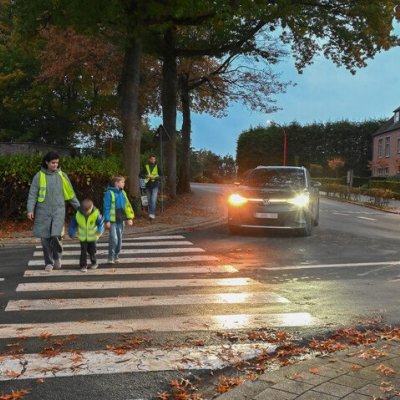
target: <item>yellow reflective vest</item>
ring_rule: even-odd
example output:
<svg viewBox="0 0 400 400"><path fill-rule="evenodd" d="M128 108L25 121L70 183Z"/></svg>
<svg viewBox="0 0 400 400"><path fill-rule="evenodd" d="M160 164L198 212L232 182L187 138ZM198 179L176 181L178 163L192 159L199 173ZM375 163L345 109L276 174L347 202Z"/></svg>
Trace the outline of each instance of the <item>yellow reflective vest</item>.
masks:
<svg viewBox="0 0 400 400"><path fill-rule="evenodd" d="M62 186L64 198L66 201L71 200L75 197L75 194L71 184L61 171L57 171L60 176L62 180ZM46 175L43 171L40 171L39 179L39 183L38 202L42 202L45 200L46 192L47 188Z"/></svg>
<svg viewBox="0 0 400 400"><path fill-rule="evenodd" d="M134 212L127 196L126 192L122 189L121 191L125 198L125 207L124 209L127 219L133 219L134 217ZM110 222L116 222L116 206L115 193L112 191L110 191L111 197L110 219Z"/></svg>
<svg viewBox="0 0 400 400"><path fill-rule="evenodd" d="M154 167L152 171L150 171L150 165L148 164L146 164L145 167L147 174L151 177L145 179L145 183L147 183L149 180L154 181L159 177L157 163Z"/></svg>
<svg viewBox="0 0 400 400"><path fill-rule="evenodd" d="M83 241L92 242L97 240L99 236L98 233L98 228L96 222L99 215L98 209L95 209L88 217L84 217L86 216L78 210L76 214L76 219L78 227L78 240Z"/></svg>

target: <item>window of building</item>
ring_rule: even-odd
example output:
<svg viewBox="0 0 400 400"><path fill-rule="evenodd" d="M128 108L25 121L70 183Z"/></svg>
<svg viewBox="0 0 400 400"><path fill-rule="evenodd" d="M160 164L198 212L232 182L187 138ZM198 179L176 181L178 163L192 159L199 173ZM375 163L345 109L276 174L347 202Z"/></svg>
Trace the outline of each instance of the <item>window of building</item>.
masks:
<svg viewBox="0 0 400 400"><path fill-rule="evenodd" d="M390 137L386 137L385 140L385 157L390 157Z"/></svg>
<svg viewBox="0 0 400 400"><path fill-rule="evenodd" d="M383 139L379 139L378 142L378 158L382 158L383 156Z"/></svg>
<svg viewBox="0 0 400 400"><path fill-rule="evenodd" d="M385 167L387 168L384 168L384 175L387 176L389 175L389 167Z"/></svg>
<svg viewBox="0 0 400 400"><path fill-rule="evenodd" d="M397 153L400 153L400 138L398 138L397 141Z"/></svg>
<svg viewBox="0 0 400 400"><path fill-rule="evenodd" d="M394 123L395 123L399 122L400 118L400 111L396 111L394 117Z"/></svg>

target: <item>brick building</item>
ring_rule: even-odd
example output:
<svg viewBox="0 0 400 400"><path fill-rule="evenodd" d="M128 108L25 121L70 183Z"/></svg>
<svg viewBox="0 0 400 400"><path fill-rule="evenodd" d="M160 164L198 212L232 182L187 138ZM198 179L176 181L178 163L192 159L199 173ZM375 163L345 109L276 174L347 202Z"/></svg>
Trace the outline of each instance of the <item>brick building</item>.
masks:
<svg viewBox="0 0 400 400"><path fill-rule="evenodd" d="M392 117L373 134L373 156L371 166L372 177L382 177L400 175L400 107L394 110Z"/></svg>

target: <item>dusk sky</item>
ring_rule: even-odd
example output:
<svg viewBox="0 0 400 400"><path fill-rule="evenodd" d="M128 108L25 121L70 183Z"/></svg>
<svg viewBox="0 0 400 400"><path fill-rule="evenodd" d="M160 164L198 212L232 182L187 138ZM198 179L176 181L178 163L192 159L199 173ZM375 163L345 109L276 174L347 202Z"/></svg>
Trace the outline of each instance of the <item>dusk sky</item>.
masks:
<svg viewBox="0 0 400 400"><path fill-rule="evenodd" d="M294 121L304 124L316 122L333 122L345 119L352 121L364 121L369 119L390 118L393 110L400 106L400 46L385 52L378 54L375 59L369 60L367 67L359 70L353 75L343 67L338 68L330 61L323 58L315 59L314 64L306 68L302 74L298 74L294 67L294 63L289 59L280 63L274 71L281 72L282 81L292 81L298 86L288 88L286 93L277 96L277 106L283 110L269 114L263 114L250 111L240 104L234 104L229 108L227 117L217 118L206 115L192 115L192 146L195 150L206 149L223 156L228 154L236 158L236 151L237 139L241 132L250 128L262 125L266 126L268 120L273 120L280 124L288 124ZM286 134L290 142L290 130ZM180 121L178 121L178 129L180 129Z"/></svg>

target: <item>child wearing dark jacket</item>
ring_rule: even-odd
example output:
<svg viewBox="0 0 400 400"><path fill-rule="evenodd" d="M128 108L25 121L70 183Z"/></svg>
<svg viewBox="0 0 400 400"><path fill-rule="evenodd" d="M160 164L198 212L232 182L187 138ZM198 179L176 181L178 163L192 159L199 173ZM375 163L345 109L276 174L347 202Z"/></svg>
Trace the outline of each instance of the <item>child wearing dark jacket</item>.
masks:
<svg viewBox="0 0 400 400"><path fill-rule="evenodd" d="M89 253L91 264L90 268L95 270L98 266L96 258L96 243L99 237L104 232L104 223L103 218L98 209L93 206L93 201L89 199L86 199L81 202L81 205L73 219L70 221L69 228L69 235L72 239L77 232L81 247L80 262L80 268L81 272L87 272L87 256Z"/></svg>

